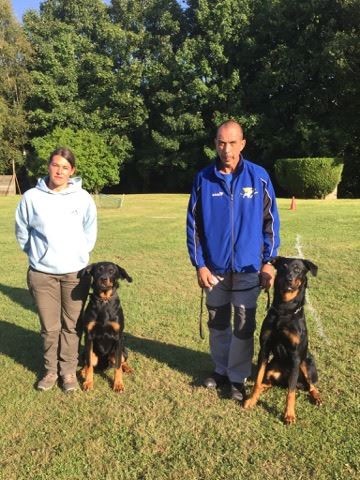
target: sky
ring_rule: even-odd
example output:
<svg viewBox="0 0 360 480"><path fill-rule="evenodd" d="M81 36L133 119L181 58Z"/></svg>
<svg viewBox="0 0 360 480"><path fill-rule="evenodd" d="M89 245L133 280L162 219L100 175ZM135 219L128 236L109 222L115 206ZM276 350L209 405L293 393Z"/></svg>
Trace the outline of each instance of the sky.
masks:
<svg viewBox="0 0 360 480"><path fill-rule="evenodd" d="M14 13L16 17L20 22L22 21L22 17L26 10L33 9L38 10L41 2L41 0L11 0L12 5Z"/></svg>
<svg viewBox="0 0 360 480"><path fill-rule="evenodd" d="M11 0L12 8L13 6L13 11L17 19L18 19L21 23L23 14L28 10L31 9L39 10L39 6L42 0Z"/></svg>
<svg viewBox="0 0 360 480"><path fill-rule="evenodd" d="M26 10L33 9L37 10L39 9L40 1L42 0L11 0L13 11L16 17L19 21L22 21L22 17Z"/></svg>

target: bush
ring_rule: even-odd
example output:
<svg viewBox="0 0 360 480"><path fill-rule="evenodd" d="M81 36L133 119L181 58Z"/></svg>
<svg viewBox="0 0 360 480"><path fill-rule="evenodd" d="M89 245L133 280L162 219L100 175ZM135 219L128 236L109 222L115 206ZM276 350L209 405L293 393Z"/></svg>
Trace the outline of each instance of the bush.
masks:
<svg viewBox="0 0 360 480"><path fill-rule="evenodd" d="M119 170L121 162L126 154L126 144L122 158L120 148L116 148L120 154L115 155L106 142L105 138L98 134L85 130L74 131L69 128L62 129L56 128L53 132L42 138L39 137L32 140L32 144L35 149L36 157L30 165L28 165L30 175L35 176L42 176L47 174L47 164L50 153L56 148L60 146L65 146L70 148L74 153L76 157L76 175L79 175L83 181L83 187L91 192L99 193L104 186L114 185L119 183Z"/></svg>
<svg viewBox="0 0 360 480"><path fill-rule="evenodd" d="M275 162L275 173L277 181L281 187L291 195L301 198L322 198L334 191L340 181L343 165L341 162L334 158L290 158L286 159L280 159Z"/></svg>

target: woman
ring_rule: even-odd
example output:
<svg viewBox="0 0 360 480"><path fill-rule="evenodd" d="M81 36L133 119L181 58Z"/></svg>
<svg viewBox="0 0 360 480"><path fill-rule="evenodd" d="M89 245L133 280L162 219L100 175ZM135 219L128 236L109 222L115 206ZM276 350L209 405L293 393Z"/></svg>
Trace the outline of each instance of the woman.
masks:
<svg viewBox="0 0 360 480"><path fill-rule="evenodd" d="M37 385L38 390L50 390L57 382L59 374L62 379L62 386L65 393L78 389L76 374L79 340L77 326L90 286L90 278L81 274L82 269L88 265L89 255L95 244L97 232L97 217L95 204L90 195L81 187L82 181L79 177L71 178L75 171L75 155L67 148L58 148L51 154L48 166L48 176L38 179L36 187L29 190L24 194L16 210L16 236L21 248L28 256L29 261L28 278L29 289L35 300L39 314L44 351L43 356L45 373Z"/></svg>

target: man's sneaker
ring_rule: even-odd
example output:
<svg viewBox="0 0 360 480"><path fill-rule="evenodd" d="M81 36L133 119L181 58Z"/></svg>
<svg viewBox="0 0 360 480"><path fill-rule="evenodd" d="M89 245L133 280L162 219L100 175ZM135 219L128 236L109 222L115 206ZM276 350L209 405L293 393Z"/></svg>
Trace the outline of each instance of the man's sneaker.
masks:
<svg viewBox="0 0 360 480"><path fill-rule="evenodd" d="M203 385L207 388L214 389L229 382L228 378L226 375L222 375L214 371L211 375L204 380Z"/></svg>
<svg viewBox="0 0 360 480"><path fill-rule="evenodd" d="M76 374L67 374L62 377L63 384L63 388L64 392L68 393L79 389L79 385L77 379Z"/></svg>
<svg viewBox="0 0 360 480"><path fill-rule="evenodd" d="M41 391L46 391L51 389L57 382L58 377L56 373L48 373L38 382L37 387L37 389Z"/></svg>
<svg viewBox="0 0 360 480"><path fill-rule="evenodd" d="M242 405L246 398L246 392L244 383L235 383L235 382L231 384L231 399L240 402Z"/></svg>

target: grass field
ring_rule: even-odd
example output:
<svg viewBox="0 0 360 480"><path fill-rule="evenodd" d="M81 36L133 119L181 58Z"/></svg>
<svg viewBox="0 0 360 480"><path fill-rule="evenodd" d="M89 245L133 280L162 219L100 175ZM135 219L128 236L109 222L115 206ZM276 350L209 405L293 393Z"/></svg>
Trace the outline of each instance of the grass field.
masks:
<svg viewBox="0 0 360 480"><path fill-rule="evenodd" d="M120 288L126 319L126 340L134 373L125 377L126 390L121 396L112 393L107 376L96 375L94 392L66 395L58 388L40 394L34 388L41 365L41 348L38 319L26 286L27 259L17 246L14 236L13 217L18 198L0 198L0 461L0 478L9 480L78 479L160 480L297 479L356 479L360 477L359 393L359 342L360 200L318 201L298 200L296 211L289 210L290 199L279 199L279 206L282 228L281 255L298 256L299 252L319 266L317 278L311 277L307 315L311 349L317 361L324 405L319 408L312 406L304 393L299 393L297 401L297 423L289 428L282 423L285 393L281 388L266 392L254 411L245 411L229 399L229 391L207 391L201 387L202 378L212 369L207 342L198 337L198 323L200 294L185 246L185 216L188 195L128 195L121 208L99 208L99 238L91 260L112 260L124 267L134 279L132 285L124 282ZM257 337L267 301L263 294L259 300Z"/></svg>

